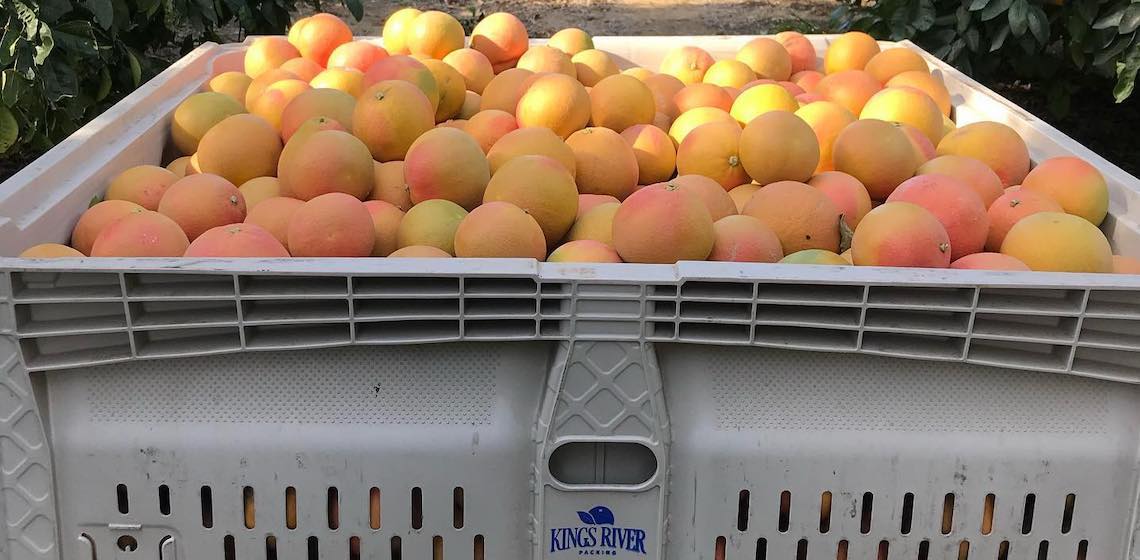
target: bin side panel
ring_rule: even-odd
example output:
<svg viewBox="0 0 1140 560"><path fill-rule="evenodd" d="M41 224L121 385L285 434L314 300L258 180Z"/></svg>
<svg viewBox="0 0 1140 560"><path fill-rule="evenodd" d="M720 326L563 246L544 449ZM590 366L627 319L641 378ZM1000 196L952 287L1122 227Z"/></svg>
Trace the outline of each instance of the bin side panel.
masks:
<svg viewBox="0 0 1140 560"><path fill-rule="evenodd" d="M266 557L271 546L281 558L349 558L349 550L359 549L362 558L387 558L396 549L406 558L425 558L441 547L449 558L522 558L528 554L531 490L526 483L533 455L530 434L549 354L548 345L488 343L402 347L366 347L269 352L135 363L55 372L46 375L57 435L63 542L75 545L68 558L84 552L78 535L87 534L101 557L129 536L144 552L173 537L180 558Z"/></svg>
<svg viewBox="0 0 1140 560"><path fill-rule="evenodd" d="M844 547L851 558L873 557L884 548L891 557L914 557L924 548L932 559L968 550L969 557L998 558L1001 547L1009 547L1008 558L1036 557L1040 547L1047 546L1050 557L1076 558L1083 547L1087 558L1127 558L1132 517L1135 507L1140 394L1135 388L1113 383L949 363L921 363L878 357L658 345L673 430L672 473L669 504L672 532L667 558L715 558L721 548L727 557L794 558L806 547L809 557L836 557Z"/></svg>

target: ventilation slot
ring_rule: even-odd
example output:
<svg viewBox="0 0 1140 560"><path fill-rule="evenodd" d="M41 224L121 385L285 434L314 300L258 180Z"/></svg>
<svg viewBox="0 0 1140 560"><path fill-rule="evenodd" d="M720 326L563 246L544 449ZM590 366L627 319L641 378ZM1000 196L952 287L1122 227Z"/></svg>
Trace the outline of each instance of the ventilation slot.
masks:
<svg viewBox="0 0 1140 560"><path fill-rule="evenodd" d="M832 500L832 495L830 491L824 491L821 496L821 502L819 528L821 534L829 533L830 527ZM843 544L847 541L843 541L839 544L846 546Z"/></svg>
<svg viewBox="0 0 1140 560"><path fill-rule="evenodd" d="M126 485L122 484L118 484L116 487L116 493L117 507L120 514L129 514L129 506L128 491Z"/></svg>
<svg viewBox="0 0 1140 560"><path fill-rule="evenodd" d="M750 492L747 490L740 490L738 498L737 525L737 529L742 532L747 531L748 527L749 510Z"/></svg>
<svg viewBox="0 0 1140 560"><path fill-rule="evenodd" d="M1077 560L1086 560L1088 551L1089 541L1087 540L1083 540L1079 542L1077 554Z"/></svg>
<svg viewBox="0 0 1140 560"><path fill-rule="evenodd" d="M878 551L877 560L888 560L889 556L889 543L885 540L881 540L878 545Z"/></svg>
<svg viewBox="0 0 1140 560"><path fill-rule="evenodd" d="M929 552L930 544L928 540L922 540L919 545L917 560L928 560L929 556Z"/></svg>
<svg viewBox="0 0 1140 560"><path fill-rule="evenodd" d="M714 545L714 560L725 560L726 538L722 536L716 538Z"/></svg>
<svg viewBox="0 0 1140 560"><path fill-rule="evenodd" d="M418 487L413 487L411 494L411 520L412 528L417 530L422 528L423 524L422 497L422 490Z"/></svg>
<svg viewBox="0 0 1140 560"><path fill-rule="evenodd" d="M970 548L970 544L966 539L960 542L958 549L958 560L968 560Z"/></svg>
<svg viewBox="0 0 1140 560"><path fill-rule="evenodd" d="M244 523L245 528L252 529L255 527L255 516L254 491L252 487L247 486L243 488L243 501Z"/></svg>
<svg viewBox="0 0 1140 560"><path fill-rule="evenodd" d="M276 537L272 535L267 535L265 541L265 548L266 560L277 560L277 544Z"/></svg>
<svg viewBox="0 0 1140 560"><path fill-rule="evenodd" d="M797 544L796 560L806 560L808 551L808 541L805 539L800 539Z"/></svg>
<svg viewBox="0 0 1140 560"><path fill-rule="evenodd" d="M1009 541L1002 541L999 546L997 560L1008 560L1010 544Z"/></svg>
<svg viewBox="0 0 1140 560"><path fill-rule="evenodd" d="M327 493L327 516L328 528L331 530L335 530L339 528L339 497L337 487L329 487Z"/></svg>
<svg viewBox="0 0 1140 560"><path fill-rule="evenodd" d="M1075 494L1069 494L1066 496L1061 527L1062 534L1067 534L1071 531L1075 505Z"/></svg>
<svg viewBox="0 0 1140 560"><path fill-rule="evenodd" d="M781 493L778 524L778 529L781 533L785 533L789 530L790 520L791 492L786 490Z"/></svg>
<svg viewBox="0 0 1140 560"><path fill-rule="evenodd" d="M993 518L996 498L994 494L991 493L986 495L984 503L983 516L981 527L981 532L983 535L987 535L991 534L993 526Z"/></svg>
<svg viewBox="0 0 1140 560"><path fill-rule="evenodd" d="M440 535L436 535L432 537L433 553L433 560L443 560L443 540Z"/></svg>
<svg viewBox="0 0 1140 560"><path fill-rule="evenodd" d="M473 560L485 560L485 540L483 535L475 535L473 543Z"/></svg>
<svg viewBox="0 0 1140 560"><path fill-rule="evenodd" d="M1049 541L1041 541L1041 542L1038 548L1037 560L1047 560L1049 553Z"/></svg>
<svg viewBox="0 0 1140 560"><path fill-rule="evenodd" d="M310 536L307 540L307 555L308 560L320 560L319 545L319 539L315 536Z"/></svg>
<svg viewBox="0 0 1140 560"><path fill-rule="evenodd" d="M912 528L913 510L914 497L913 493L906 493L904 496L901 515L901 534L906 535L910 534Z"/></svg>
<svg viewBox="0 0 1140 560"><path fill-rule="evenodd" d="M349 539L349 560L360 560L361 554L360 537L354 536Z"/></svg>
<svg viewBox="0 0 1140 560"><path fill-rule="evenodd" d="M860 532L863 534L868 534L871 529L873 506L873 494L870 492L864 492L862 500L862 506L860 525Z"/></svg>
<svg viewBox="0 0 1140 560"><path fill-rule="evenodd" d="M226 560L235 560L236 557L235 542L233 535L226 535L223 540L224 558Z"/></svg>
<svg viewBox="0 0 1140 560"><path fill-rule="evenodd" d="M1024 510L1022 522L1022 534L1026 535L1030 534L1032 530L1035 505L1035 494L1028 494L1025 499L1024 506Z"/></svg>
<svg viewBox="0 0 1140 560"><path fill-rule="evenodd" d="M173 539L173 535L166 535L161 538L158 544L159 556L159 560L174 560L175 552ZM169 558L167 554L167 543L170 543Z"/></svg>
<svg viewBox="0 0 1140 560"><path fill-rule="evenodd" d="M369 524L371 529L378 530L381 526L381 515L380 490L377 486L370 489L369 508Z"/></svg>
<svg viewBox="0 0 1140 560"><path fill-rule="evenodd" d="M160 485L158 489L159 501L159 510L162 515L170 515L171 511L170 494L169 487L166 485Z"/></svg>
<svg viewBox="0 0 1140 560"><path fill-rule="evenodd" d="M461 487L455 487L453 490L453 527L456 529L461 529L464 525L464 489Z"/></svg>
<svg viewBox="0 0 1140 560"><path fill-rule="evenodd" d="M203 486L200 491L201 513L203 527L208 529L213 527L213 517L212 494L210 486Z"/></svg>
<svg viewBox="0 0 1140 560"><path fill-rule="evenodd" d="M402 545L401 538L397 536L393 536L390 541L390 556L391 560L402 560Z"/></svg>
<svg viewBox="0 0 1140 560"><path fill-rule="evenodd" d="M285 495L285 507L286 527L291 530L296 529L297 525L297 516L296 489L291 486L286 488Z"/></svg>
<svg viewBox="0 0 1140 560"><path fill-rule="evenodd" d="M764 538L759 538L757 541L755 560L767 560L767 540Z"/></svg>
<svg viewBox="0 0 1140 560"><path fill-rule="evenodd" d="M954 509L955 497L953 493L947 493L944 498L941 526L941 533L948 536L951 532L953 527Z"/></svg>
<svg viewBox="0 0 1140 560"><path fill-rule="evenodd" d="M847 540L840 540L837 545L837 549L836 560L847 560L848 556L848 550L849 544Z"/></svg>

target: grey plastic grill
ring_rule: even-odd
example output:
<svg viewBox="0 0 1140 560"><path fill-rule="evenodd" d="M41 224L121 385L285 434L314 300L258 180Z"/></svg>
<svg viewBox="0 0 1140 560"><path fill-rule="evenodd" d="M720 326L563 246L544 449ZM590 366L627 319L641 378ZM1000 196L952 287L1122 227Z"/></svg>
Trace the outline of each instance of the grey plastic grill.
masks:
<svg viewBox="0 0 1140 560"><path fill-rule="evenodd" d="M542 340L597 339L709 343L872 354L929 360L957 361L1140 383L1140 289L889 285L858 283L680 280L673 283L542 281L534 277L441 275L422 278L395 276L324 276L112 271L82 273L40 270L10 272L11 297L0 304L3 319L14 325L29 370L38 371L131 360L275 349L478 340Z"/></svg>

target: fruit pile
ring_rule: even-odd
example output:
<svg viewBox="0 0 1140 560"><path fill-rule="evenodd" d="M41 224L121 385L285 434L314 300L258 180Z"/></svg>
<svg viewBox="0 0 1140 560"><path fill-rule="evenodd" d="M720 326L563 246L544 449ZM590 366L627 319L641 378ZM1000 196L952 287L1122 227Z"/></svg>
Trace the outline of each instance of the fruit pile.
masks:
<svg viewBox="0 0 1140 560"><path fill-rule="evenodd" d="M1140 261L1114 255L1099 226L1108 211L1108 187L1097 169L1079 158L1059 157L1032 166L1026 144L1012 128L993 121L956 126L949 91L920 55L903 47L883 50L871 36L853 31L833 40L817 66L817 53L806 37L793 31L751 40L731 59L717 60L698 46L682 46L666 54L658 69L624 68L579 28L563 29L541 45L531 45L523 22L509 13L492 13L476 25L468 41L458 20L445 13L404 8L389 16L382 29L383 46L354 38L344 21L325 13L302 19L283 37L257 38L245 53L244 70L219 73L174 111L170 132L173 151L184 154L163 167L142 164L112 179L102 200L78 217L69 247L51 243L30 248L23 257L522 257L567 262L671 263L692 260L1093 272L1140 272Z"/></svg>

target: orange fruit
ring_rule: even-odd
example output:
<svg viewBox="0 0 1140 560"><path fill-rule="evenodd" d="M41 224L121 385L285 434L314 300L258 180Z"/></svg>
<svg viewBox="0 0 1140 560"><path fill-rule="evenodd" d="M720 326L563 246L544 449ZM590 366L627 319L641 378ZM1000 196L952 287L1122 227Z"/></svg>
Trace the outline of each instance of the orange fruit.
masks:
<svg viewBox="0 0 1140 560"><path fill-rule="evenodd" d="M538 77L520 98L516 111L516 117L520 127L538 126L548 128L563 138L586 126L591 117L590 97L583 86L575 79L569 76L560 74L550 74Z"/></svg>
<svg viewBox="0 0 1140 560"><path fill-rule="evenodd" d="M756 79L756 74L748 65L738 60L727 59L718 61L709 67L702 80L702 82L719 86L739 88Z"/></svg>
<svg viewBox="0 0 1140 560"><path fill-rule="evenodd" d="M192 94L175 108L171 123L171 138L175 147L183 154L192 154L197 151L200 140L209 129L229 116L246 112L241 103L222 93L210 92Z"/></svg>
<svg viewBox="0 0 1140 560"><path fill-rule="evenodd" d="M432 10L421 13L410 22L404 36L404 40L410 54L437 59L441 59L449 53L465 46L465 33L459 21L449 14L439 11Z"/></svg>
<svg viewBox="0 0 1140 560"><path fill-rule="evenodd" d="M171 185L164 194L158 208L158 212L172 219L183 229L188 239L192 241L206 231L214 227L242 222L247 214L243 195L232 183L219 176L207 173L202 173L183 178Z"/></svg>
<svg viewBox="0 0 1140 560"><path fill-rule="evenodd" d="M595 48L591 35L579 28L566 28L557 32L551 36L547 43L548 46L559 49L568 55L572 56L582 51Z"/></svg>
<svg viewBox="0 0 1140 560"><path fill-rule="evenodd" d="M1095 167L1079 157L1071 156L1062 156L1044 160L1027 174L1021 184L1022 190L1037 192L1047 195L1058 202L1067 213L1079 216L1098 226L1103 222L1108 210L1109 194L1107 184L1103 176Z"/></svg>
<svg viewBox="0 0 1140 560"><path fill-rule="evenodd" d="M404 7L389 15L382 28L382 37L384 48L391 54L409 54L406 37L412 21L422 14L422 11L412 7Z"/></svg>
<svg viewBox="0 0 1140 560"><path fill-rule="evenodd" d="M826 50L824 58L824 70L827 75L847 70L863 70L869 61L880 52L880 48L876 40L866 33L854 31L845 33L833 40Z"/></svg>
<svg viewBox="0 0 1140 560"><path fill-rule="evenodd" d="M588 49L572 56L571 60L574 65L577 79L585 86L592 87L606 77L619 74L619 69L608 53L595 49Z"/></svg>
<svg viewBox="0 0 1140 560"><path fill-rule="evenodd" d="M318 196L304 203L294 211L288 225L288 250L293 257L363 257L371 255L377 237L371 215L362 201L352 196L337 191Z"/></svg>
<svg viewBox="0 0 1140 560"><path fill-rule="evenodd" d="M783 111L771 111L753 119L741 132L739 143L740 162L749 176L763 186L778 180L805 181L811 177L818 165L820 154L819 144L813 129L795 114Z"/></svg>
<svg viewBox="0 0 1140 560"><path fill-rule="evenodd" d="M861 119L877 119L885 121L906 124L914 127L929 139L932 144L937 145L943 135L942 114L936 103L922 91L912 88L886 88L873 95L864 106L860 114Z"/></svg>
<svg viewBox="0 0 1140 560"><path fill-rule="evenodd" d="M517 63L517 68L528 70L537 74L546 73L560 73L576 79L577 72L570 56L555 48L543 45L538 45L528 49L519 59Z"/></svg>
<svg viewBox="0 0 1140 560"><path fill-rule="evenodd" d="M925 60L916 52L904 47L897 47L882 51L874 55L866 64L864 69L882 84L886 85L894 76L907 71L919 71L929 73L929 68Z"/></svg>
<svg viewBox="0 0 1140 560"><path fill-rule="evenodd" d="M959 155L973 157L987 164L1001 179L1003 186L1017 185L1022 183L1029 171L1030 161L1027 145L1017 132L1005 124L987 121L981 121L960 127L946 134L937 145L937 155Z"/></svg>
<svg viewBox="0 0 1140 560"><path fill-rule="evenodd" d="M517 206L508 202L496 201L483 204L469 213L460 223L455 232L454 248L456 257L511 258L532 258L543 261L547 253L547 243L543 236L542 230L535 218Z"/></svg>
<svg viewBox="0 0 1140 560"><path fill-rule="evenodd" d="M499 110L514 115L519 101L529 85L528 80L535 74L531 71L519 68L510 68L493 77L487 84L482 93L480 111Z"/></svg>
<svg viewBox="0 0 1140 560"><path fill-rule="evenodd" d="M503 165L490 180L483 196L483 202L502 201L511 203L522 209L535 219L541 228L545 239L551 245L562 239L575 220L578 209L578 192L574 178L557 160L541 155L528 155L514 158Z"/></svg>
<svg viewBox="0 0 1140 560"><path fill-rule="evenodd" d="M467 133L453 128L437 128L426 132L414 141L404 160L404 173L412 202L417 203L430 199L442 199L449 200L467 209L475 208L483 199L484 192L490 179L490 166L477 141Z"/></svg>
<svg viewBox="0 0 1140 560"><path fill-rule="evenodd" d="M886 82L885 86L890 88L897 87L909 87L921 90L931 97L938 106L943 115L948 117L951 113L952 105L950 94L941 79L924 70L909 70L895 75Z"/></svg>
<svg viewBox="0 0 1140 560"><path fill-rule="evenodd" d="M620 132L634 125L651 123L654 115L654 99L651 91L644 83L630 76L616 74L604 78L597 82L589 93L592 122L595 126L605 127ZM579 54L591 52L585 51Z"/></svg>
<svg viewBox="0 0 1140 560"><path fill-rule="evenodd" d="M756 218L772 229L780 240L784 255L807 249L822 249L834 252L839 248L839 210L823 192L809 185L795 181L779 181L764 186L757 191L745 206L742 213Z"/></svg>
<svg viewBox="0 0 1140 560"><path fill-rule="evenodd" d="M471 48L463 48L451 52L443 58L443 62L455 69L464 79L466 89L478 94L482 94L484 89L494 76L494 72L491 63L485 55L479 51Z"/></svg>
<svg viewBox="0 0 1140 560"><path fill-rule="evenodd" d="M643 124L637 124L629 127L622 131L621 135L633 149L638 165L639 175L638 184L646 185L664 181L672 177L676 164L676 148L666 132L655 126Z"/></svg>
<svg viewBox="0 0 1140 560"><path fill-rule="evenodd" d="M95 204L82 213L72 231L71 240L72 247L84 255L89 255L98 236L106 227L131 214L146 212L146 208L128 200L116 200L108 199Z"/></svg>
<svg viewBox="0 0 1140 560"><path fill-rule="evenodd" d="M677 172L682 175L701 175L709 178L718 183L725 191L750 181L741 160L739 144L741 135L741 127L733 122L714 122L699 126L691 131L677 147Z"/></svg>
<svg viewBox="0 0 1140 560"><path fill-rule="evenodd" d="M695 46L682 46L668 52L662 61L659 69L660 73L672 75L678 78L686 85L701 82L708 68L712 66L715 61L707 51Z"/></svg>
<svg viewBox="0 0 1140 560"><path fill-rule="evenodd" d="M580 193L608 194L622 200L629 196L637 187L639 173L636 156L631 146L616 132L610 129L601 127L589 127L574 133L566 139L566 144L575 154L575 179Z"/></svg>
<svg viewBox="0 0 1140 560"><path fill-rule="evenodd" d="M346 93L354 98L358 97L364 91L364 73L355 69L341 68L325 69L310 81L310 85L315 89L335 89Z"/></svg>
<svg viewBox="0 0 1140 560"><path fill-rule="evenodd" d="M743 46L736 55L736 60L745 63L758 77L781 81L788 80L792 72L792 59L787 50L779 41L765 37L757 37Z"/></svg>
<svg viewBox="0 0 1140 560"><path fill-rule="evenodd" d="M244 57L244 73L251 78L255 78L268 71L279 67L288 60L301 56L300 52L284 38L275 36L268 36L254 39L246 51Z"/></svg>
<svg viewBox="0 0 1140 560"><path fill-rule="evenodd" d="M483 54L493 67L499 70L513 67L528 48L528 34L525 25L514 15L504 12L497 12L484 17L473 29L471 35L471 48Z"/></svg>
<svg viewBox="0 0 1140 560"><path fill-rule="evenodd" d="M816 172L829 171L834 169L833 154L833 147L836 139L842 130L855 121L856 117L839 104L829 101L818 101L804 105L794 113L806 122L815 131L820 151L820 157Z"/></svg>
<svg viewBox="0 0 1140 560"><path fill-rule="evenodd" d="M1056 212L1040 212L1022 218L1009 230L1002 244L1001 253L1017 258L1035 271L1070 272L1113 272L1113 262L1111 248L1105 234L1086 219L1078 216Z"/></svg>
<svg viewBox="0 0 1140 560"><path fill-rule="evenodd" d="M241 184L255 177L275 175L282 146L280 135L274 127L262 118L249 114L238 114L226 118L209 130L202 138L195 156L202 172L220 175L234 184Z"/></svg>
<svg viewBox="0 0 1140 560"><path fill-rule="evenodd" d="M352 127L353 133L365 143L374 159L382 162L403 159L415 139L434 126L434 109L422 91L408 82L392 80L380 82L368 88L358 99L354 110Z"/></svg>
<svg viewBox="0 0 1140 560"><path fill-rule="evenodd" d="M327 63L327 68L349 68L364 72L379 60L390 55L382 48L368 41L357 40L337 46L330 54Z"/></svg>
<svg viewBox="0 0 1140 560"><path fill-rule="evenodd" d="M885 200L899 184L913 176L920 164L915 151L905 132L897 126L880 120L862 119L848 126L838 135L833 146L833 158L835 169L853 176L865 186L873 200Z"/></svg>
<svg viewBox="0 0 1140 560"><path fill-rule="evenodd" d="M341 19L334 15L325 13L318 13L306 19L305 24L300 28L295 45L302 56L322 66L326 66L329 56L339 46L353 40L352 30Z"/></svg>
<svg viewBox="0 0 1140 560"><path fill-rule="evenodd" d="M792 61L791 70L792 74L805 71L814 71L816 67L816 51L808 38L799 32L791 31L785 31L776 34L774 38L786 49Z"/></svg>
<svg viewBox="0 0 1140 560"><path fill-rule="evenodd" d="M166 216L154 211L144 211L137 213L132 213L105 227L95 240L91 252L91 257L182 257L189 244L186 234L178 224Z"/></svg>
<svg viewBox="0 0 1140 560"><path fill-rule="evenodd" d="M705 260L711 252L715 241L713 222L705 206L697 196L676 186L665 182L647 186L635 192L620 205L613 219L613 246L625 262L670 264L683 260Z"/></svg>
<svg viewBox="0 0 1140 560"><path fill-rule="evenodd" d="M574 176L577 172L576 156L574 152L565 141L548 129L541 127L530 127L513 130L501 136L487 152L487 156L492 175L507 162L516 157L526 155L545 155L558 161Z"/></svg>
<svg viewBox="0 0 1140 560"><path fill-rule="evenodd" d="M799 109L799 104L787 90L778 84L761 84L744 90L734 101L730 113L742 126L747 124L757 117L771 111L782 111L793 112Z"/></svg>

